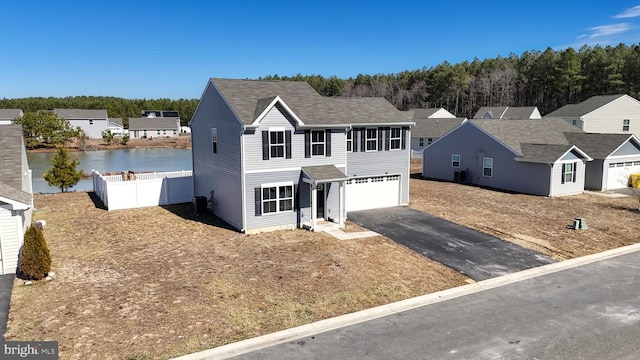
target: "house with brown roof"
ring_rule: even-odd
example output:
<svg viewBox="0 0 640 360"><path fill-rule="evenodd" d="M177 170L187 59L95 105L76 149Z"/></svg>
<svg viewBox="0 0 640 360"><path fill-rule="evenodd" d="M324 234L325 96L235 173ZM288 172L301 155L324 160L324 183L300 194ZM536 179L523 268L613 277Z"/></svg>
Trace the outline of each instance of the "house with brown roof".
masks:
<svg viewBox="0 0 640 360"><path fill-rule="evenodd" d="M476 119L499 119L512 120L535 119L541 119L542 117L536 106L528 107L499 106L501 107L481 107L476 113L473 118Z"/></svg>
<svg viewBox="0 0 640 360"><path fill-rule="evenodd" d="M212 78L208 82L191 121L194 191L196 196L209 198L213 213L237 229L246 233L303 227L315 230L321 220L343 225L350 211L406 205L409 201L409 175L411 127L415 124L384 98L339 98L323 97L305 82L220 79Z"/></svg>
<svg viewBox="0 0 640 360"><path fill-rule="evenodd" d="M19 252L24 240L24 233L31 222L33 207L33 200L31 174L28 164L21 125L0 125L0 146L3 150L0 156L0 274L15 273L18 264Z"/></svg>
<svg viewBox="0 0 640 360"><path fill-rule="evenodd" d="M423 177L460 182L516 192L546 196L556 196L580 193L584 190L586 164L594 159L567 138L567 133L583 132L561 119L543 119L541 120L468 120L423 150Z"/></svg>
<svg viewBox="0 0 640 360"><path fill-rule="evenodd" d="M5 125L12 124L14 119L20 117L24 115L23 111L20 109L0 109L0 125Z"/></svg>

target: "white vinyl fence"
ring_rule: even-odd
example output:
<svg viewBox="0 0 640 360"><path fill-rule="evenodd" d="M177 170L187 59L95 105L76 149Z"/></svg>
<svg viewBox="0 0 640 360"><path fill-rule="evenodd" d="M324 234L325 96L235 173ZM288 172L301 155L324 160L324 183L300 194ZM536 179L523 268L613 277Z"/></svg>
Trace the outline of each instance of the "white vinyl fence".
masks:
<svg viewBox="0 0 640 360"><path fill-rule="evenodd" d="M127 173L105 176L94 170L92 174L94 192L102 201L109 211L114 210L192 202L194 194L192 171L183 171L156 173L143 173L139 174Z"/></svg>

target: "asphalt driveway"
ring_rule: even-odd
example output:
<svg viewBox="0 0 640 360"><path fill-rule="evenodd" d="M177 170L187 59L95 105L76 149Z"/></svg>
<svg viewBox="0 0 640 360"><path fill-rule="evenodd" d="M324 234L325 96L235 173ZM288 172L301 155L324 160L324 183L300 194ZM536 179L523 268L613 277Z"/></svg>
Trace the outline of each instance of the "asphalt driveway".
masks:
<svg viewBox="0 0 640 360"><path fill-rule="evenodd" d="M555 260L537 252L477 231L408 207L389 208L352 212L348 213L348 219L357 224L387 237L405 246L464 274L477 281L483 280L555 262Z"/></svg>

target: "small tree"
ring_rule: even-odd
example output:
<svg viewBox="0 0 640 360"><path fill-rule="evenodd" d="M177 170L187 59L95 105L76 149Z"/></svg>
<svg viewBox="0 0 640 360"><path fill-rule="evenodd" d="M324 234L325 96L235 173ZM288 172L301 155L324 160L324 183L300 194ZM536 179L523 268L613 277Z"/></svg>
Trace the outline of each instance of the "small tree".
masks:
<svg viewBox="0 0 640 360"><path fill-rule="evenodd" d="M18 277L25 280L39 280L47 276L51 269L51 257L42 232L38 227L32 224L25 233L24 238L24 242L21 253L19 268L17 274Z"/></svg>
<svg viewBox="0 0 640 360"><path fill-rule="evenodd" d="M112 132L108 130L105 130L101 132L102 137L106 145L110 145L114 138L114 136Z"/></svg>
<svg viewBox="0 0 640 360"><path fill-rule="evenodd" d="M130 139L130 138L129 134L125 134L123 135L121 140L123 145L126 145Z"/></svg>
<svg viewBox="0 0 640 360"><path fill-rule="evenodd" d="M60 147L53 159L53 166L43 176L50 186L54 186L60 188L62 192L66 192L71 187L77 184L83 175L83 170L75 170L79 164L79 159L70 160L67 149Z"/></svg>

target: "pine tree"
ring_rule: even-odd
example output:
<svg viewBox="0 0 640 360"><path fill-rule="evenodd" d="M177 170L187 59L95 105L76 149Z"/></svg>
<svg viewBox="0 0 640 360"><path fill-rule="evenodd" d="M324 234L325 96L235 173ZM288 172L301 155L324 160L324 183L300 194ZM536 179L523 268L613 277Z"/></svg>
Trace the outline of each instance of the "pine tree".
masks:
<svg viewBox="0 0 640 360"><path fill-rule="evenodd" d="M61 192L65 192L69 188L77 184L83 175L83 170L76 170L76 168L79 164L79 159L70 160L67 149L60 147L53 159L53 167L48 170L43 176L50 186L54 186L60 188Z"/></svg>
<svg viewBox="0 0 640 360"><path fill-rule="evenodd" d="M19 268L17 276L22 279L27 280L39 280L45 277L50 272L51 266L51 257L42 232L38 227L32 224L25 233L24 238L24 243L22 249Z"/></svg>

